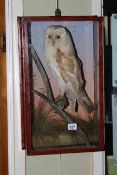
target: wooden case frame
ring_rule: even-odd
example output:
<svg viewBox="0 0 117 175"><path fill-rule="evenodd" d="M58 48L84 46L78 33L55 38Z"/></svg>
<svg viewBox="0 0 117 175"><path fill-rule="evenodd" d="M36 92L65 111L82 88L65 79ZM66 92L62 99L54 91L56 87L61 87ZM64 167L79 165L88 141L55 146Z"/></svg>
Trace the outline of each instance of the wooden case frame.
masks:
<svg viewBox="0 0 117 175"><path fill-rule="evenodd" d="M27 150L27 155L49 154L66 153L79 152L100 151L104 149L104 100L103 59L103 32L102 17L18 17L19 50L20 70L20 82L21 104L22 144L22 148ZM67 119L63 119L60 115L56 117L58 108L56 100L59 95L57 87L58 86L56 80L54 80L53 75L48 70L46 61L43 62L44 57L43 54L43 43L44 38L43 36L46 28L52 25L61 25L69 30L73 38L74 44L76 48L77 54L79 56L83 66L82 70L84 75L85 85L85 89L87 93L92 100L94 105L94 110L86 112L81 108L78 102L78 109L69 120L69 115ZM46 71L48 80L50 84L50 88L52 89L52 94L50 93L50 98L48 101L48 93L44 83L43 76L42 77L43 71ZM55 104L52 106L51 95L53 95L54 100ZM81 40L78 47L77 46L77 39ZM66 112L66 108L64 109L59 109L63 112ZM73 128L74 126L78 128L75 131ZM82 60L86 55L87 59ZM43 66L40 68L40 64ZM39 63L38 60L42 61ZM53 114L50 116L51 112ZM76 117L78 114L78 118ZM41 69L42 71L38 70Z"/></svg>

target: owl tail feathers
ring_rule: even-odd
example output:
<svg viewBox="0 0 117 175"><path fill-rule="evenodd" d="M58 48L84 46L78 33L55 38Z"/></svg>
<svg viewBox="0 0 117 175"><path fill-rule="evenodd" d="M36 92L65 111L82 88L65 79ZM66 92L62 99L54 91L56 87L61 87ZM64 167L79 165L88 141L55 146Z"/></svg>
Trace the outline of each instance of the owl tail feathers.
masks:
<svg viewBox="0 0 117 175"><path fill-rule="evenodd" d="M71 108L72 111L75 112L77 111L77 101L75 100L70 100Z"/></svg>
<svg viewBox="0 0 117 175"><path fill-rule="evenodd" d="M86 112L90 113L90 112L94 111L94 106L92 102L85 91L84 89L83 92L82 90L78 96L77 100L78 104L80 104Z"/></svg>

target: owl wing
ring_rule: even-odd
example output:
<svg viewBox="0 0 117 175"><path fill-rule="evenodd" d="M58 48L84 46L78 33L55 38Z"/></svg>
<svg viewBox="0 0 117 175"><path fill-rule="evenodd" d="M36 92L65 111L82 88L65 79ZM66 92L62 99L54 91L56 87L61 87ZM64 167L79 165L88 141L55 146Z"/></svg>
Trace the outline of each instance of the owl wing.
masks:
<svg viewBox="0 0 117 175"><path fill-rule="evenodd" d="M84 81L82 77L81 68L81 64L79 58L78 58L74 55L66 54L62 53L59 49L58 52L56 56L56 61L57 61L61 76L66 84L70 86L70 85L72 86L67 89L74 91L75 95L75 97L77 97L76 93L77 95L81 90L83 86L84 82Z"/></svg>
<svg viewBox="0 0 117 175"><path fill-rule="evenodd" d="M61 55L59 52L59 57L56 57L56 61L57 61L61 76L64 81L66 85L66 92L68 96L69 96L73 103L75 99L79 101L78 102L82 107L83 105L84 110L88 111L86 112L90 112L95 109L93 105L84 88L84 81L82 75L81 68L81 64L79 58L78 58L74 55L65 55L65 54L61 52Z"/></svg>

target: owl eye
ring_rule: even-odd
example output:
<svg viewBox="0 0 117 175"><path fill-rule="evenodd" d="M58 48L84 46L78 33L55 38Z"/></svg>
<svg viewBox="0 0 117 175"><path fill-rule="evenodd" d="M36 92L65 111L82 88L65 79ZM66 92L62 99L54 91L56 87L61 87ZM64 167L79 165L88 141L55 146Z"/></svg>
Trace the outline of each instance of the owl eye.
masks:
<svg viewBox="0 0 117 175"><path fill-rule="evenodd" d="M51 35L48 35L49 40L51 37Z"/></svg>
<svg viewBox="0 0 117 175"><path fill-rule="evenodd" d="M55 37L58 39L60 39L60 36L58 35Z"/></svg>

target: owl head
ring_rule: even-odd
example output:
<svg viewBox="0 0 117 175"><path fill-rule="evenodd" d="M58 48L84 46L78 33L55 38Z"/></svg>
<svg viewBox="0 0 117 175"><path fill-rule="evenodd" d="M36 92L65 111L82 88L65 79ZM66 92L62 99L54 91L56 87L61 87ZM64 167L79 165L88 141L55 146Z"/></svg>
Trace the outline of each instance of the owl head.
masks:
<svg viewBox="0 0 117 175"><path fill-rule="evenodd" d="M59 48L63 49L63 48L69 51L72 50L72 51L74 50L73 41L70 33L67 28L64 27L59 25L54 25L47 27L45 34L45 46L49 47L48 46L55 48Z"/></svg>

